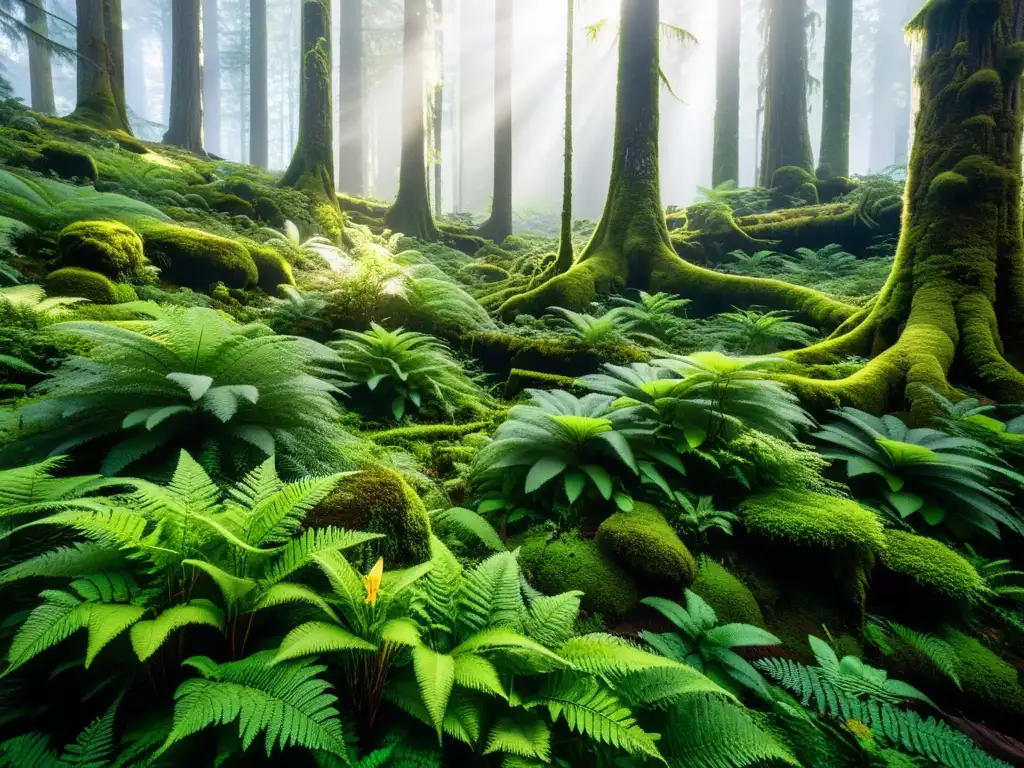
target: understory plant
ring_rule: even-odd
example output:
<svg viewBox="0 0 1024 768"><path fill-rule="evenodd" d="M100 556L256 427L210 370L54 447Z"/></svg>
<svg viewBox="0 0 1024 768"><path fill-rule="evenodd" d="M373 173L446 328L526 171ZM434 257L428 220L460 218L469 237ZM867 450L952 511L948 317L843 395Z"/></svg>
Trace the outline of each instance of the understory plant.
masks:
<svg viewBox="0 0 1024 768"><path fill-rule="evenodd" d="M304 338L275 335L263 325L236 325L213 309L168 307L146 304L136 310L153 319L115 323L66 321L53 329L89 346L87 353L67 358L33 393L40 396L17 410L20 426L14 440L0 450L0 460L8 464L73 452L81 456L99 454L102 473L115 475L132 466L166 473L183 447L223 474L238 477L275 453L281 466L291 471L316 471L339 464L336 443L342 439L333 385L317 376L319 365L335 356L329 349Z"/></svg>
<svg viewBox="0 0 1024 768"><path fill-rule="evenodd" d="M762 355L774 353L783 348L794 346L808 346L814 342L818 332L813 327L794 321L791 313L780 311L763 311L737 308L732 312L718 314L705 325L706 332L710 338L743 355Z"/></svg>
<svg viewBox="0 0 1024 768"><path fill-rule="evenodd" d="M1018 488L1024 481L1024 477L1001 465L993 451L974 439L954 436L932 428L910 428L894 415L876 417L854 408L843 408L832 412L840 420L823 426L813 437L825 444L821 455L845 463L848 478L865 477L870 481L863 493L886 508L896 520L922 523L927 527L944 526L960 536L979 530L999 538L1001 525L1014 533L1024 533L1024 522L1010 504L1010 493L1000 483L1011 483Z"/></svg>
<svg viewBox="0 0 1024 768"><path fill-rule="evenodd" d="M595 348L610 347L627 344L656 345L660 342L658 338L641 330L639 321L633 308L621 307L614 308L597 317L587 314L578 313L559 307L551 307L547 310L554 318L556 328L562 333L587 347Z"/></svg>
<svg viewBox="0 0 1024 768"><path fill-rule="evenodd" d="M669 341L692 321L686 320L685 311L691 300L681 298L676 295L661 292L653 294L640 291L638 299L634 300L623 297L613 297L613 302L619 306L618 315L636 324L637 329L652 335L662 341Z"/></svg>

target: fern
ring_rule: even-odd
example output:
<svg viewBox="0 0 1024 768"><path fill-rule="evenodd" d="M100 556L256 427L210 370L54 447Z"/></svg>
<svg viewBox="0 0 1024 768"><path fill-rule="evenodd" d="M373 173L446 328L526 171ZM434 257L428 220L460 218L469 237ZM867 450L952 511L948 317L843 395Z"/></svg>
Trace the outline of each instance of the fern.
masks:
<svg viewBox="0 0 1024 768"><path fill-rule="evenodd" d="M156 619L138 622L131 628L130 637L133 648L140 661L146 661L164 644L172 633L181 628L190 625L207 625L223 632L224 620L222 612L208 600L197 599L188 603L171 607L159 614Z"/></svg>
<svg viewBox="0 0 1024 768"><path fill-rule="evenodd" d="M412 660L415 674L424 706L440 738L442 731L442 724L455 681L455 660L450 656L438 653L423 645L413 648Z"/></svg>
<svg viewBox="0 0 1024 768"><path fill-rule="evenodd" d="M74 744L67 745L61 760L62 765L78 768L106 768L115 750L114 721L117 709L120 703L120 696L104 713L81 732Z"/></svg>
<svg viewBox="0 0 1024 768"><path fill-rule="evenodd" d="M533 713L517 713L516 717L505 717L498 720L488 735L487 744L483 753L488 754L502 753L525 758L535 758L545 763L550 761L551 734L547 724Z"/></svg>
<svg viewBox="0 0 1024 768"><path fill-rule="evenodd" d="M898 623L873 617L865 624L865 636L888 655L892 653L893 643L900 643L922 655L939 671L959 687L962 687L957 672L958 661L956 652L949 643L931 634L919 632Z"/></svg>
<svg viewBox="0 0 1024 768"><path fill-rule="evenodd" d="M377 647L337 625L324 622L308 622L291 630L282 641L273 662L275 664L299 658L330 653L358 651L374 651Z"/></svg>
<svg viewBox="0 0 1024 768"><path fill-rule="evenodd" d="M500 552L505 550L505 545L498 534L487 520L477 513L471 510L456 507L444 511L438 510L432 514L432 520L437 527L467 534L480 542L493 551Z"/></svg>
<svg viewBox="0 0 1024 768"><path fill-rule="evenodd" d="M520 589L520 575L518 563L512 553L502 552L492 556L465 574L459 596L459 625L466 634L494 628L508 628L518 631L522 629L524 616L526 612Z"/></svg>
<svg viewBox="0 0 1024 768"><path fill-rule="evenodd" d="M525 627L526 635L553 650L561 649L573 635L583 593L579 591L573 591L554 596L539 595L529 600L529 615Z"/></svg>

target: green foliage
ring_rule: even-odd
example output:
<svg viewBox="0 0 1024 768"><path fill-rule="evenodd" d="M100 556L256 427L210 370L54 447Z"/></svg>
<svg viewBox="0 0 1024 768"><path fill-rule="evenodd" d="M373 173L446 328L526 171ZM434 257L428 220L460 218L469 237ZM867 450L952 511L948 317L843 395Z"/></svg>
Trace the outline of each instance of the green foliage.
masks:
<svg viewBox="0 0 1024 768"><path fill-rule="evenodd" d="M773 646L782 643L777 637L756 626L738 623L720 624L716 613L700 596L690 590L685 590L685 607L676 602L656 597L645 598L642 603L655 609L673 624L677 631L670 633L641 632L640 636L658 653L701 671L721 686L736 693L746 688L766 700L772 699L767 685L758 670L732 649L736 648Z"/></svg>
<svg viewBox="0 0 1024 768"><path fill-rule="evenodd" d="M797 258L786 261L783 267L787 279L800 285L810 285L850 274L857 269L857 257L845 251L842 246L837 244L830 244L816 251L808 248L796 248L795 253Z"/></svg>
<svg viewBox="0 0 1024 768"><path fill-rule="evenodd" d="M643 332L640 328L642 321L637 318L635 308L621 307L610 310L599 317L578 313L559 307L549 307L548 312L553 314L560 332L586 346L592 348L607 348L625 344L659 344L659 339Z"/></svg>
<svg viewBox="0 0 1024 768"><path fill-rule="evenodd" d="M298 335L318 339L325 339L331 330L330 321L325 315L329 303L324 292L312 292L302 293L292 285L282 285L279 290L283 297L272 299L270 306L260 312L267 325L276 332L291 335Z"/></svg>
<svg viewBox="0 0 1024 768"><path fill-rule="evenodd" d="M926 537L891 529L884 532L885 543L880 552L880 565L889 571L906 577L923 589L945 598L950 598L967 603L974 603L984 600L988 594L984 580L969 562L942 542Z"/></svg>
<svg viewBox="0 0 1024 768"><path fill-rule="evenodd" d="M960 688L960 683L957 671L957 655L952 645L937 636L917 631L898 623L876 617L869 617L864 626L863 636L887 656L909 651L920 655L929 661L935 668Z"/></svg>
<svg viewBox="0 0 1024 768"><path fill-rule="evenodd" d="M1024 533L1024 523L1010 507L1009 494L997 486L1001 477L1019 484L1024 482L1023 477L999 465L991 450L977 441L952 436L931 428L910 429L895 416L889 415L880 418L852 408L844 408L833 412L842 420L823 427L814 437L829 445L823 452L824 457L845 462L848 477L868 476L872 483L869 496L881 503L899 520L913 518L931 526L944 524L955 533L963 534L977 528L998 538L1000 524L1017 533Z"/></svg>
<svg viewBox="0 0 1024 768"><path fill-rule="evenodd" d="M374 322L369 330L362 333L340 330L341 339L331 345L338 353L341 364L340 378L352 387L365 387L373 394L376 401L387 403L392 416L398 421L414 409L433 408L448 414L464 411L482 413L487 410L488 399L479 386L465 374L444 343L428 335L401 330L389 331Z"/></svg>
<svg viewBox="0 0 1024 768"><path fill-rule="evenodd" d="M761 355L774 353L785 347L802 347L811 345L818 334L813 327L791 320L792 313L780 311L763 311L736 308L733 312L717 314L704 328L710 339L722 343L728 349L744 355Z"/></svg>
<svg viewBox="0 0 1024 768"><path fill-rule="evenodd" d="M682 299L675 295L664 293L649 294L641 290L638 301L619 297L612 300L623 308L619 315L634 323L636 328L652 335L662 341L670 343L675 336L687 327L689 323L685 318L686 307L692 302L688 299Z"/></svg>
<svg viewBox="0 0 1024 768"><path fill-rule="evenodd" d="M599 549L642 582L657 585L658 590L670 590L691 584L696 576L697 566L696 561L657 508L649 504L636 503L630 511L620 511L613 514L601 523L596 532L595 541Z"/></svg>
<svg viewBox="0 0 1024 768"><path fill-rule="evenodd" d="M184 309L151 305L138 308L154 319L131 323L132 328L96 322L69 322L56 327L64 334L94 344L88 355L67 358L49 379L36 389L45 396L20 409L22 427L17 439L0 452L5 461L64 453L101 441L103 474L114 474L140 462L158 469L186 446L228 475L243 473L264 457L277 452L284 466L315 470L338 462L336 442L342 439L330 385L312 375L315 362L332 355L328 349L299 338L274 335L263 326L236 326L211 309Z"/></svg>
<svg viewBox="0 0 1024 768"><path fill-rule="evenodd" d="M709 532L716 529L727 535L733 535L733 526L739 519L735 513L716 509L712 496L701 496L694 501L683 492L675 492L676 500L681 510L673 521L676 528L684 538L691 538L705 543Z"/></svg>
<svg viewBox="0 0 1024 768"><path fill-rule="evenodd" d="M1021 686L1016 668L977 640L959 631L954 630L946 633L943 638L952 648L955 655L957 675L964 695L973 702L983 704L989 711L1002 714L1008 722L1017 722L1024 714L1024 687Z"/></svg>
<svg viewBox="0 0 1024 768"><path fill-rule="evenodd" d="M147 282L152 280L151 270L143 253L142 239L129 226L111 221L83 221L74 223L62 230L58 243L58 255L62 266L78 267L94 270L114 280L124 282Z"/></svg>
<svg viewBox="0 0 1024 768"><path fill-rule="evenodd" d="M984 581L986 586L994 598L1020 602L1024 602L1024 571L1017 570L1010 559L1003 559L989 560L979 554L970 545L966 545L967 559Z"/></svg>
<svg viewBox="0 0 1024 768"><path fill-rule="evenodd" d="M762 277L778 273L782 268L786 260L783 254L770 250L762 250L749 254L742 250L736 250L727 254L733 261L723 266L723 271L735 274Z"/></svg>
<svg viewBox="0 0 1024 768"><path fill-rule="evenodd" d="M722 565L702 555L696 580L691 587L692 591L699 596L713 609L720 620L725 623L739 623L762 627L766 625L758 604L750 590Z"/></svg>

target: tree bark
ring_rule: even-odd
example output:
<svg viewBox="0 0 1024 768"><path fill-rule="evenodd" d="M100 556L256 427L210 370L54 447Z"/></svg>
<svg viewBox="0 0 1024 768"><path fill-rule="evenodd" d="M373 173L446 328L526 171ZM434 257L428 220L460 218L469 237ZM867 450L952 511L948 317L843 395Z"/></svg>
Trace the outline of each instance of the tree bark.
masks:
<svg viewBox="0 0 1024 768"><path fill-rule="evenodd" d="M56 113L53 85L50 51L44 42L29 36L28 43L31 97L32 110L50 115ZM42 37L48 38L47 17L45 11L45 0L38 0L41 8L29 3L24 6L26 24Z"/></svg>
<svg viewBox="0 0 1024 768"><path fill-rule="evenodd" d="M718 0L716 94L712 179L712 186L717 186L730 181L739 183L740 92L741 21L740 0Z"/></svg>
<svg viewBox="0 0 1024 768"><path fill-rule="evenodd" d="M805 21L807 9L805 0L769 0L768 16L767 71L764 111L764 124L759 184L763 187L774 187L773 178L777 170L786 167L797 167L809 173L813 173L813 157L808 126L807 91L807 47Z"/></svg>
<svg viewBox="0 0 1024 768"><path fill-rule="evenodd" d="M363 18L363 0L341 0L340 11L340 46L339 131L340 135L338 188L349 195L361 196L365 194L364 170L365 166L364 139Z"/></svg>
<svg viewBox="0 0 1024 768"><path fill-rule="evenodd" d="M615 139L611 179L604 212L591 240L569 271L545 281L525 293L508 299L499 311L507 318L522 313L539 314L551 305L581 310L600 295L631 288L652 291L667 291L691 298L696 311L722 311L729 307L759 304L774 309L793 309L819 325L835 327L857 310L812 290L776 281L741 277L714 272L683 261L673 249L662 205L659 172L659 92L661 88L659 54L659 0L621 0Z"/></svg>
<svg viewBox="0 0 1024 768"><path fill-rule="evenodd" d="M425 40L427 13L425 0L405 0L403 59L403 135L398 194L394 203L385 216L387 226L397 232L426 241L436 240L439 234L431 213L428 195L425 154L424 103Z"/></svg>
<svg viewBox="0 0 1024 768"><path fill-rule="evenodd" d="M903 228L892 275L864 321L829 341L793 354L797 361L831 362L846 354L874 354L872 361L851 378L827 383L802 379L792 383L809 399L816 397L825 405L847 403L878 412L906 405L923 421L936 405L928 390L949 394L948 373L955 366L958 376L985 395L1006 403L1024 400L1024 376L1018 371L1024 356L1024 243L1021 231L1021 146L1024 118L1021 81L1024 59L1019 53L1024 38L1024 4L1013 0L1000 0L980 6L967 0L927 3L910 25L925 41L919 79L921 97L909 170Z"/></svg>
<svg viewBox="0 0 1024 768"><path fill-rule="evenodd" d="M823 96L822 131L819 159L820 176L825 178L832 176L847 177L849 173L853 24L853 0L828 0L826 15L826 31L824 73L822 86Z"/></svg>
<svg viewBox="0 0 1024 768"><path fill-rule="evenodd" d="M512 78L514 51L513 43L514 21L512 0L495 0L495 71L494 94L494 170L492 208L490 218L480 226L480 234L500 244L512 232L512 155L513 151L512 108Z"/></svg>
<svg viewBox="0 0 1024 768"><path fill-rule="evenodd" d="M564 273L571 267L575 256L572 237L573 211L573 99L574 73L575 13L575 0L568 0L566 54L564 146L563 194L558 255L555 265L556 274Z"/></svg>
<svg viewBox="0 0 1024 768"><path fill-rule="evenodd" d="M301 18L302 79L300 88L298 141L290 165L282 180L282 184L304 190L336 205L336 192L334 176L332 103L331 96L331 41L330 0L303 0Z"/></svg>
<svg viewBox="0 0 1024 768"><path fill-rule="evenodd" d="M204 118L204 132L205 146L208 151L217 155L221 155L221 77L218 0L203 0L202 12L203 32L203 79L205 92L203 96ZM254 6L261 0L252 0Z"/></svg>
<svg viewBox="0 0 1024 768"><path fill-rule="evenodd" d="M168 129L163 138L163 143L179 146L200 155L205 154L203 136L203 86L201 0L173 0L173 59L171 93L171 105Z"/></svg>
<svg viewBox="0 0 1024 768"><path fill-rule="evenodd" d="M267 0L252 0L250 8L250 90L251 127L250 134L250 163L266 169L269 164L268 43L267 12Z"/></svg>
<svg viewBox="0 0 1024 768"><path fill-rule="evenodd" d="M77 72L77 105L70 119L105 129L129 131L124 104L123 66L123 45L120 28L120 0L76 0L77 22L77 49L79 54ZM114 91L114 77L119 73L119 96ZM114 63L114 52L120 53L119 66ZM112 27L116 19L117 28Z"/></svg>

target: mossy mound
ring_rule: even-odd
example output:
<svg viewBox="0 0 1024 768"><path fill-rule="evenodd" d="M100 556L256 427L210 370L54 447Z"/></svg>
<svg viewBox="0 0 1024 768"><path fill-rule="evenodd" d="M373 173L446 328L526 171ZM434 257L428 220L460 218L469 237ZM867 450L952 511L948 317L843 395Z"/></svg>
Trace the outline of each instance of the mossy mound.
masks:
<svg viewBox="0 0 1024 768"><path fill-rule="evenodd" d="M806 205L817 205L819 201L816 177L804 169L796 166L785 166L777 169L772 177L773 198L778 198L778 207L787 207L788 198L794 198L801 201Z"/></svg>
<svg viewBox="0 0 1024 768"><path fill-rule="evenodd" d="M816 493L777 489L756 495L746 500L739 509L743 523L747 529L770 538L785 540L799 547L839 550L852 548L876 553L885 547L884 531L875 514L854 501Z"/></svg>
<svg viewBox="0 0 1024 768"><path fill-rule="evenodd" d="M1017 670L1011 665L977 640L959 631L949 631L943 638L951 645L957 656L957 673L961 683L963 694L990 712L998 714L1002 718L1019 723L1024 716L1024 689L1021 685Z"/></svg>
<svg viewBox="0 0 1024 768"><path fill-rule="evenodd" d="M104 275L94 271L77 267L67 267L48 274L44 284L47 294L54 296L75 297L83 298L98 304L114 304L137 300L137 296L131 285L116 284Z"/></svg>
<svg viewBox="0 0 1024 768"><path fill-rule="evenodd" d="M244 240L243 243L258 271L258 285L262 290L271 295L276 295L279 285L295 285L295 279L290 265L278 251L249 240Z"/></svg>
<svg viewBox="0 0 1024 768"><path fill-rule="evenodd" d="M81 221L68 226L60 233L58 248L60 263L65 266L80 267L99 272L113 279L127 282L144 280L146 262L142 240L134 230L123 224L112 221Z"/></svg>
<svg viewBox="0 0 1024 768"><path fill-rule="evenodd" d="M582 604L584 608L613 620L621 617L638 605L640 597L630 575L600 552L593 540L584 539L573 533L549 540L547 532L537 532L521 543L519 562L533 585L546 594L558 594L572 590L584 591Z"/></svg>
<svg viewBox="0 0 1024 768"><path fill-rule="evenodd" d="M639 586L647 593L673 593L692 584L697 573L697 562L658 509L648 504L638 502L630 512L617 512L606 519L597 529L595 542L600 550L638 579Z"/></svg>
<svg viewBox="0 0 1024 768"><path fill-rule="evenodd" d="M895 530L885 530L885 546L880 553L880 565L886 570L905 577L926 592L943 597L971 603L980 601L987 590L984 580L968 561L940 541L926 537Z"/></svg>
<svg viewBox="0 0 1024 768"><path fill-rule="evenodd" d="M371 543L376 555L384 558L387 568L391 569L423 562L429 559L431 530L427 511L421 499L399 474L387 469L376 468L363 471L343 480L333 492L307 515L305 523L310 529L330 526L381 534L385 537Z"/></svg>
<svg viewBox="0 0 1024 768"><path fill-rule="evenodd" d="M700 566L695 580L689 588L713 607L721 624L742 623L764 628L765 621L760 608L751 591L729 571L723 566L707 557L701 559Z"/></svg>
<svg viewBox="0 0 1024 768"><path fill-rule="evenodd" d="M217 282L222 282L229 288L243 289L257 282L259 275L256 265L243 244L197 230L175 225L152 223L142 228L141 232L146 256L162 270L161 278L176 285L204 291Z"/></svg>
<svg viewBox="0 0 1024 768"><path fill-rule="evenodd" d="M94 183L98 178L98 171L95 161L86 153L67 144L56 142L50 142L35 148L41 158L36 163L36 170L45 173L51 172L63 179L80 179Z"/></svg>

